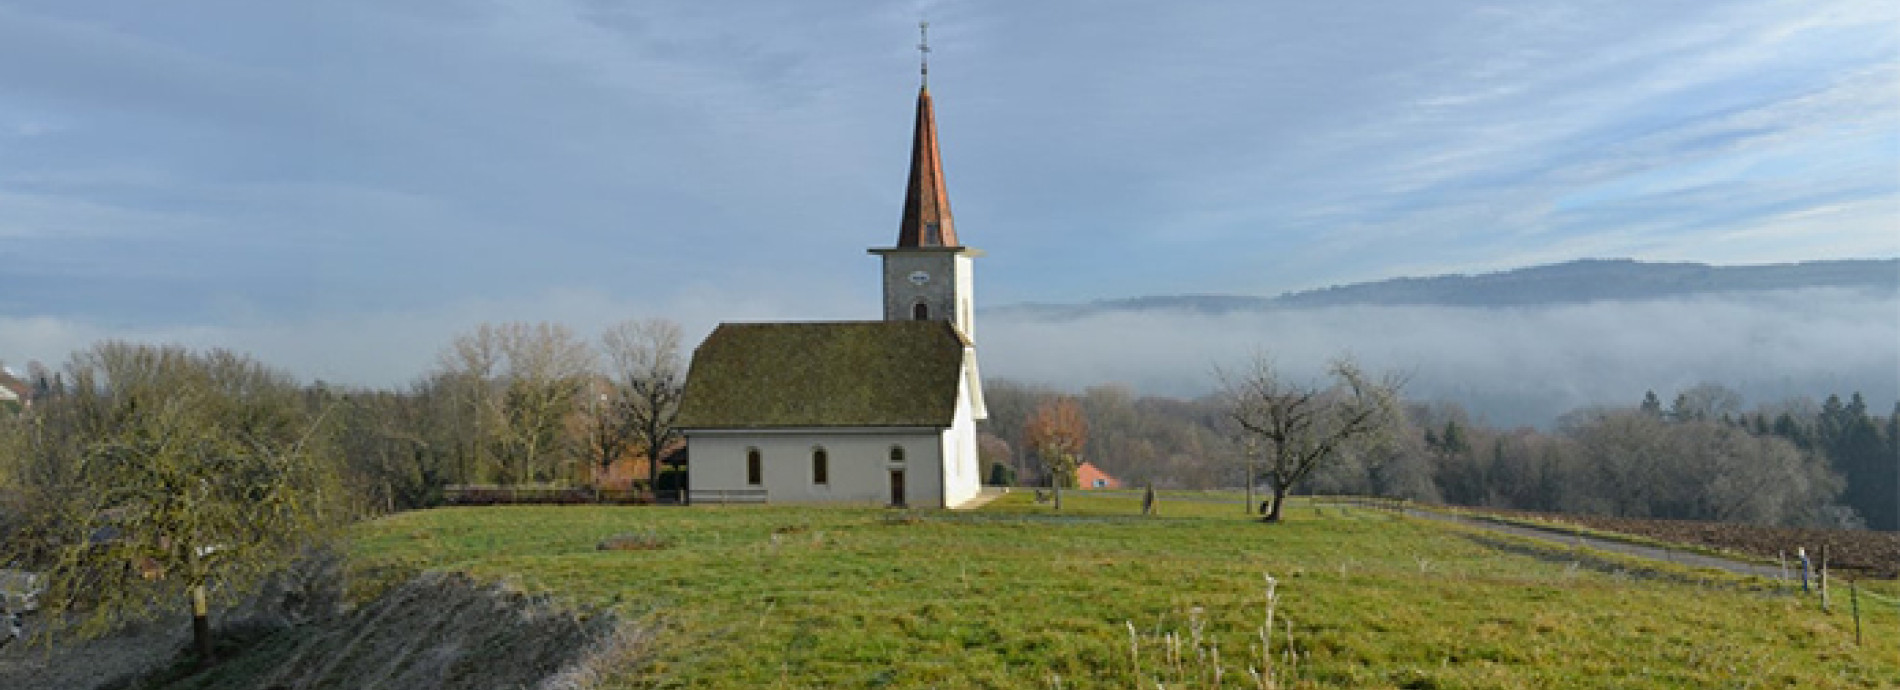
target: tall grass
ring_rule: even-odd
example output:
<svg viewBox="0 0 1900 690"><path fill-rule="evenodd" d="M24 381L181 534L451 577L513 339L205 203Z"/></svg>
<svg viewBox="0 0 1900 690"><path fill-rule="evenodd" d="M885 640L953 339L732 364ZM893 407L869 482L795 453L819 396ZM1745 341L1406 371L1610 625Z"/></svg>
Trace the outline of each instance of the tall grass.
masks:
<svg viewBox="0 0 1900 690"><path fill-rule="evenodd" d="M1247 686L1259 690L1280 690L1296 678L1300 653L1294 645L1292 620L1279 618L1285 629L1277 656L1274 645L1275 623L1279 605L1278 580L1264 572L1263 617L1252 632L1258 644L1250 644L1248 656L1223 658L1220 644L1208 631L1209 619L1203 606L1188 608L1183 622L1186 630L1164 629L1160 620L1149 633L1142 633L1131 619L1123 621L1128 634L1129 662L1137 687L1153 687L1163 690L1223 687L1229 677L1243 679Z"/></svg>

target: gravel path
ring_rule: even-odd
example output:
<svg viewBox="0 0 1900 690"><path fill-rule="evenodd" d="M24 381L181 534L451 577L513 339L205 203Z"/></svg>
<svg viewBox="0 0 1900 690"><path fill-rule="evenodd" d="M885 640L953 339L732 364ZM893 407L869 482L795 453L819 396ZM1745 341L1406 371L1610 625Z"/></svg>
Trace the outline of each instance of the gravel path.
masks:
<svg viewBox="0 0 1900 690"><path fill-rule="evenodd" d="M1568 547L1581 546L1603 551L1693 567L1720 570L1736 574L1757 576L1770 579L1780 579L1783 573L1779 567L1748 562L1704 554L1584 535L1553 528L1542 528L1478 519L1409 507L1403 510L1405 515L1422 519L1453 523L1475 528L1543 541Z"/></svg>

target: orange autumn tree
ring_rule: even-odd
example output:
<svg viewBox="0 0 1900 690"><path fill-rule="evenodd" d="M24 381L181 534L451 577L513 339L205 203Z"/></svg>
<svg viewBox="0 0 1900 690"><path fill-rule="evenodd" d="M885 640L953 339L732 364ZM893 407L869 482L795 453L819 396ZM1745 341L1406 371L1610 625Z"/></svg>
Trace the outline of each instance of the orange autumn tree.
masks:
<svg viewBox="0 0 1900 690"><path fill-rule="evenodd" d="M1048 471L1054 491L1055 510L1061 510L1061 490L1063 483L1073 482L1073 475L1081 460L1082 451L1086 443L1088 426L1078 402L1071 396L1054 396L1043 399L1025 423L1025 440L1031 450L1041 459Z"/></svg>

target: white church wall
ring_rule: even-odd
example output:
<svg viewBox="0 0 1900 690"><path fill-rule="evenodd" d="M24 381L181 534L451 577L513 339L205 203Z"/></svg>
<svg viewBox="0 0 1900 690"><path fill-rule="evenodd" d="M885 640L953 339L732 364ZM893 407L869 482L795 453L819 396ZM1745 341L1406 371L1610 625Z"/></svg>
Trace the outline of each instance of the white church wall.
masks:
<svg viewBox="0 0 1900 690"><path fill-rule="evenodd" d="M696 500L709 500L723 491L737 495L764 488L769 503L852 503L888 506L891 498L891 470L903 469L907 505L915 507L940 507L944 505L943 437L935 428L898 431L876 430L821 430L758 432L695 432L688 437L690 481ZM759 450L763 482L759 485L747 484L748 450ZM813 482L813 450L820 448L826 450L826 483ZM893 463L890 456L893 446L904 449L904 462Z"/></svg>
<svg viewBox="0 0 1900 690"><path fill-rule="evenodd" d="M944 504L948 507L957 506L974 497L980 492L982 480L976 442L975 421L971 413L969 377L962 377L959 387L957 411L952 427L942 434L940 451L945 459L941 471L941 479L944 490Z"/></svg>
<svg viewBox="0 0 1900 690"><path fill-rule="evenodd" d="M969 253L958 253L952 263L955 285L955 305L956 313L954 322L959 328L969 342L975 343L973 304L974 296L973 263Z"/></svg>

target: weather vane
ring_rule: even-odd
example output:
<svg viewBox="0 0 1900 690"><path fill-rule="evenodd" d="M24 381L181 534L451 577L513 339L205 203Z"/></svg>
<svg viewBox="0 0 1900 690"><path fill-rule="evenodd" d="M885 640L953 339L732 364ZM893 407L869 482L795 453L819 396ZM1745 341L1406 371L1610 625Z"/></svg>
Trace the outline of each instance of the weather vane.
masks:
<svg viewBox="0 0 1900 690"><path fill-rule="evenodd" d="M927 88L928 82L928 55L930 51L928 44L928 21L919 21L920 37L920 42L918 46L920 53L921 74L923 86Z"/></svg>

